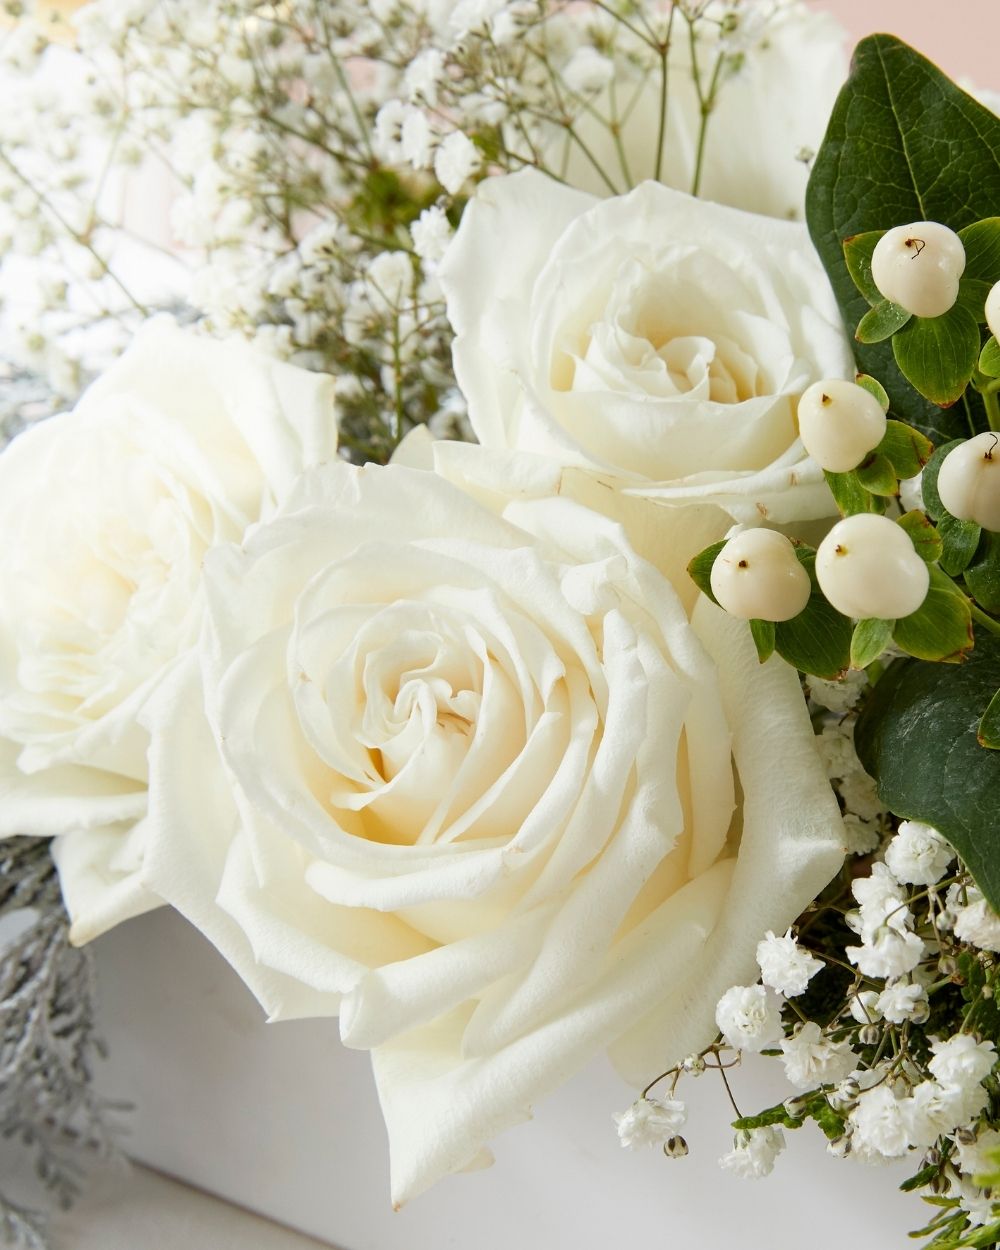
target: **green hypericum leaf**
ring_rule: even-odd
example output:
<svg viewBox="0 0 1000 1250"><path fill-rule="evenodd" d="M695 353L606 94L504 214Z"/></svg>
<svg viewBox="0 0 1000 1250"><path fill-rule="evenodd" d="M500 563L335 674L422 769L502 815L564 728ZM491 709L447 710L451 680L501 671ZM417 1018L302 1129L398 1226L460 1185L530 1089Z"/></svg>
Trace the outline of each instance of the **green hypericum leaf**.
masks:
<svg viewBox="0 0 1000 1250"><path fill-rule="evenodd" d="M856 670L865 668L881 655L891 640L893 622L876 618L869 618L858 622L853 631L850 649L851 667Z"/></svg>
<svg viewBox="0 0 1000 1250"><path fill-rule="evenodd" d="M977 733L985 698L1000 686L1000 638L982 633L966 663L957 668L911 661L895 661L872 690L859 719L855 740L863 765L876 780L881 798L898 817L925 821L940 831L961 855L993 908L1000 911L1000 823L997 819L997 795L1000 791L1000 754L985 750L978 744Z"/></svg>
<svg viewBox="0 0 1000 1250"><path fill-rule="evenodd" d="M879 496L892 497L898 493L899 485L896 473L890 460L881 454L873 453L855 470L858 480L865 489Z"/></svg>
<svg viewBox="0 0 1000 1250"><path fill-rule="evenodd" d="M877 454L884 456L890 461L898 477L904 479L912 477L919 473L929 460L933 452L933 446L929 440L912 426L893 420L888 420L886 428L886 433L882 441L875 450Z"/></svg>
<svg viewBox="0 0 1000 1250"><path fill-rule="evenodd" d="M1000 750L1000 690L998 690L991 700L979 722L977 735L980 745L992 750Z"/></svg>
<svg viewBox="0 0 1000 1250"><path fill-rule="evenodd" d="M855 383L870 392L877 400L882 408L883 412L888 412L890 405L889 396L879 381L870 375L860 373L855 376Z"/></svg>
<svg viewBox="0 0 1000 1250"><path fill-rule="evenodd" d="M874 306L882 302L884 298L874 282L871 272L871 260L874 249L881 237L886 233L886 229L879 229L845 239L843 243L843 252L846 265L854 284L870 305Z"/></svg>
<svg viewBox="0 0 1000 1250"><path fill-rule="evenodd" d="M855 471L844 473L834 473L824 470L824 476L840 512L845 516L868 512L884 512L885 504L863 487Z"/></svg>
<svg viewBox="0 0 1000 1250"><path fill-rule="evenodd" d="M911 510L899 518L897 522L907 533L914 545L916 552L929 564L934 564L942 557L943 543L939 534L925 513L919 510Z"/></svg>
<svg viewBox="0 0 1000 1250"><path fill-rule="evenodd" d="M698 587L713 603L718 603L712 590L710 581L711 571L716 558L726 543L726 539L711 545L693 558L687 566L687 572Z"/></svg>
<svg viewBox="0 0 1000 1250"><path fill-rule="evenodd" d="M836 103L823 144L814 162L807 195L807 219L811 235L830 277L847 327L857 326L870 301L854 286L841 241L857 235L923 220L940 221L959 230L995 213L1000 202L1000 119L955 86L936 67L897 38L880 34L864 39L856 49L849 78ZM964 411L942 412L913 391L898 369L888 344L860 345L856 352L860 368L881 380L891 397L893 414L911 423L937 443L968 433ZM970 407L979 428L986 428L985 414L978 396L970 396Z"/></svg>
<svg viewBox="0 0 1000 1250"><path fill-rule="evenodd" d="M775 622L759 619L751 619L749 623L752 637L756 647L760 663L765 663L775 651Z"/></svg>
<svg viewBox="0 0 1000 1250"><path fill-rule="evenodd" d="M1000 613L1000 534L984 532L971 560L964 569L964 577L967 588L979 605L989 613Z"/></svg>
<svg viewBox="0 0 1000 1250"><path fill-rule="evenodd" d="M953 577L957 576L965 570L975 554L980 542L982 529L974 522L960 520L946 513L937 522L937 529L942 542L942 552L939 562L944 572Z"/></svg>
<svg viewBox="0 0 1000 1250"><path fill-rule="evenodd" d="M1000 345L995 337L991 336L986 343L979 358L978 367L980 371L990 377L1000 377Z"/></svg>
<svg viewBox="0 0 1000 1250"><path fill-rule="evenodd" d="M987 298L992 288L992 284L978 279L963 278L960 282L957 304L969 312L978 324L985 324L986 320L985 307Z"/></svg>
<svg viewBox="0 0 1000 1250"><path fill-rule="evenodd" d="M898 305L883 299L869 310L861 319L855 331L855 339L861 344L877 344L891 337L911 320L911 314Z"/></svg>
<svg viewBox="0 0 1000 1250"><path fill-rule="evenodd" d="M812 593L805 609L796 618L775 624L775 650L789 663L802 672L833 681L850 666L851 622L832 607L822 594L815 577L815 551L804 546L796 548L796 555L809 574L812 584Z"/></svg>
<svg viewBox="0 0 1000 1250"><path fill-rule="evenodd" d="M945 575L935 568L930 569L930 588L922 606L915 612L896 621L893 630L893 641L906 653L922 660L952 663L960 663L974 644L971 610L966 598Z"/></svg>
<svg viewBox="0 0 1000 1250"><path fill-rule="evenodd" d="M991 216L965 227L958 232L965 250L966 260L963 278L981 280L991 285L1000 280L1000 217Z"/></svg>
<svg viewBox="0 0 1000 1250"><path fill-rule="evenodd" d="M968 310L957 304L948 312L936 318L913 318L893 339L893 351L900 370L921 395L941 406L953 404L960 398L971 378L980 354L980 334L977 322Z"/></svg>

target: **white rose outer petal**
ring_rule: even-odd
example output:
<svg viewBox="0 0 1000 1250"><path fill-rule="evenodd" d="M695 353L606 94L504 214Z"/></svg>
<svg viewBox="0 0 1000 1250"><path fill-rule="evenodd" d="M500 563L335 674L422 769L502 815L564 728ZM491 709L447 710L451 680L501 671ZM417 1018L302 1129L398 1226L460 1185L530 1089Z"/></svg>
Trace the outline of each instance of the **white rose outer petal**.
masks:
<svg viewBox="0 0 1000 1250"><path fill-rule="evenodd" d="M839 814L821 766L795 673L782 663L759 666L745 630L707 602L699 605L692 628L671 586L634 554L619 527L566 499L522 499L499 516L431 473L398 467L358 470L339 463L307 477L284 513L208 563L211 630L201 656L211 729L198 713L203 679L190 661L180 665L146 712L155 743L146 882L207 932L275 1017L339 1013L346 1043L370 1049L391 1144L394 1201L398 1203L482 1157L484 1145L603 1048L638 1086L655 1065L697 1051L714 1034L713 1007L724 989L752 973L755 943L766 929L783 928L835 872L843 856ZM433 697L450 703L446 720L479 717L467 748L449 736L416 684L393 714L402 673L431 673L447 673ZM403 734L423 706L430 738L410 786ZM734 799L731 758L744 794L742 843L736 860L726 852ZM382 787L358 735L382 743L381 764L396 778ZM680 785L663 763L676 757L683 728ZM488 655L478 711L470 694ZM222 749L236 786L212 749Z"/></svg>
<svg viewBox="0 0 1000 1250"><path fill-rule="evenodd" d="M751 215L696 199L649 181L627 195L602 201L562 186L533 170L485 180L471 201L439 270L453 328L455 369L477 437L485 446L537 453L612 476L623 489L666 502L716 502L738 520L759 523L761 512L775 522L831 515L834 510L822 473L806 454L797 434L795 410L801 392L822 377L851 377L854 365L832 292L803 225Z"/></svg>
<svg viewBox="0 0 1000 1250"><path fill-rule="evenodd" d="M182 331L166 318L146 325L120 360L89 389L73 412L52 418L18 436L0 456L0 522L5 538L0 560L0 834L56 837L53 849L76 944L87 942L115 924L160 903L139 882L145 836L148 733L136 720L143 703L200 631L202 601L198 589L202 556L213 544L239 539L248 525L269 514L303 469L336 455L336 430L331 379L275 361L239 341L221 342Z"/></svg>

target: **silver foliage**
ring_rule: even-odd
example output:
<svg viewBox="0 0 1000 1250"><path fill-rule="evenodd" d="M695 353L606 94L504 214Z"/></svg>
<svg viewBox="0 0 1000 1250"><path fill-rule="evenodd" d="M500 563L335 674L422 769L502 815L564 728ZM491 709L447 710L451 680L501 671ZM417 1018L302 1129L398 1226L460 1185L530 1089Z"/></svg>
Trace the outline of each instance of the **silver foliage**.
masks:
<svg viewBox="0 0 1000 1250"><path fill-rule="evenodd" d="M79 1193L89 1163L119 1158L112 1119L113 1107L96 1094L92 1081L93 1064L103 1051L96 1029L94 967L91 952L70 946L67 920L47 839L12 838L0 841L0 1137L17 1142L31 1160L38 1180L59 1207L68 1207ZM43 1250L45 1217L32 1209L19 1196L4 1191L7 1183L0 1177L0 1236L7 1245Z"/></svg>

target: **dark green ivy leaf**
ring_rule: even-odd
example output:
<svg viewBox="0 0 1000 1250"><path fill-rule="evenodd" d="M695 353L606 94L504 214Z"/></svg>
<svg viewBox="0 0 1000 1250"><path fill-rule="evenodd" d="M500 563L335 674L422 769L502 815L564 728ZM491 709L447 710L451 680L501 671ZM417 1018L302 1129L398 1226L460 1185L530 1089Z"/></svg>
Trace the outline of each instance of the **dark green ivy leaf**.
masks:
<svg viewBox="0 0 1000 1250"><path fill-rule="evenodd" d="M933 64L895 37L878 33L858 43L849 78L836 103L824 141L814 163L807 194L807 217L810 233L830 277L846 326L855 327L868 309L869 299L857 289L848 267L843 241L913 221L936 220L960 230L994 214L1000 201L1000 119L948 80ZM937 444L968 432L963 410L942 411L915 392L899 372L890 344L859 345L856 353L861 370L879 378L891 397L893 414L914 425ZM985 417L979 397L972 396L969 403L979 428L985 428Z"/></svg>
<svg viewBox="0 0 1000 1250"><path fill-rule="evenodd" d="M895 661L874 687L858 721L855 738L862 763L877 782L881 798L898 817L925 821L939 830L959 852L993 908L1000 911L1000 824L996 817L1000 780L1000 753L986 750L978 743L978 726L990 693L1000 688L1000 638L982 631L965 664L955 667L909 660Z"/></svg>

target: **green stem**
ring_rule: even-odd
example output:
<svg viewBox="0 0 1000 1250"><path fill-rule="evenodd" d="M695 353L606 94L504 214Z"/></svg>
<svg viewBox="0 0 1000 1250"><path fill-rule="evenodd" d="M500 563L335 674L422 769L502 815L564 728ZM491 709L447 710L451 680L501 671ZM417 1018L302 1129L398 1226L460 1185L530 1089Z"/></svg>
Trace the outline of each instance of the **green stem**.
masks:
<svg viewBox="0 0 1000 1250"><path fill-rule="evenodd" d="M676 7L671 5L665 37L660 49L660 82L659 115L654 174L654 180L659 181L661 177L668 111L669 93L669 58L672 29Z"/></svg>
<svg viewBox="0 0 1000 1250"><path fill-rule="evenodd" d="M981 392L990 430L995 431L1000 431L1000 395L994 388L986 388Z"/></svg>
<svg viewBox="0 0 1000 1250"><path fill-rule="evenodd" d="M1000 636L1000 621L997 621L982 610L970 599L969 602L971 613L973 618L991 632Z"/></svg>

